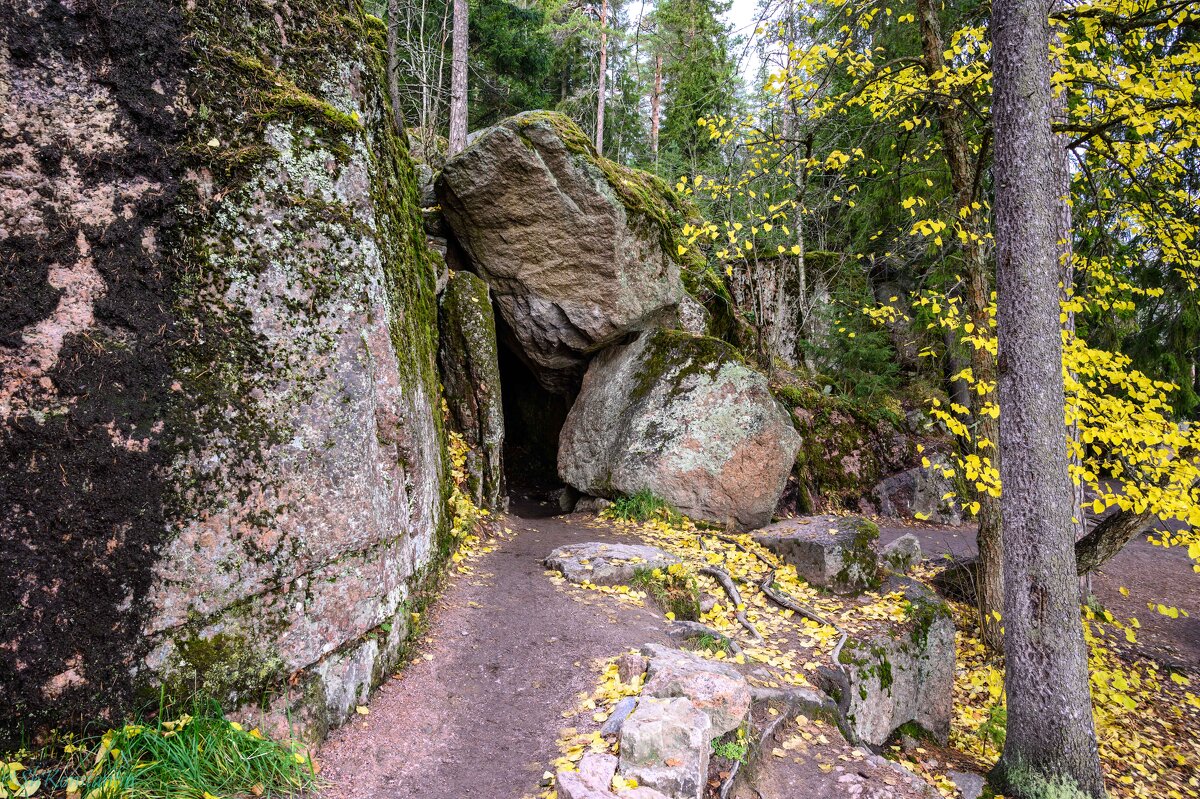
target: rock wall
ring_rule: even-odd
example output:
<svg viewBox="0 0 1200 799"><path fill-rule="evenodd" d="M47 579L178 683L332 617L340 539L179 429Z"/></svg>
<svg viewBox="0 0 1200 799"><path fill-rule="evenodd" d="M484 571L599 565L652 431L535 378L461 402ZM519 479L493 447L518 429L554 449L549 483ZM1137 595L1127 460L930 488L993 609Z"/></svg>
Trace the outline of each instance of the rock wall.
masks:
<svg viewBox="0 0 1200 799"><path fill-rule="evenodd" d="M0 9L0 447L0 677L7 696L4 733L120 713L161 685L178 694L201 688L232 705L259 704L314 740L347 715L395 661L409 626L407 604L439 547L444 503L443 435L437 401L435 280L425 249L411 164L383 95L382 24L350 6L303 0L275 4L5 0Z"/></svg>

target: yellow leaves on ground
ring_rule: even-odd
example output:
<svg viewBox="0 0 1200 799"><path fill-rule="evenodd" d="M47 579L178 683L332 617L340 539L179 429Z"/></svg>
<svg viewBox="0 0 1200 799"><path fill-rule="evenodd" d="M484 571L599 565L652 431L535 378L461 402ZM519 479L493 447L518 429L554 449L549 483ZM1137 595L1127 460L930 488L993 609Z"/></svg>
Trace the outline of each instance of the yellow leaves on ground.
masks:
<svg viewBox="0 0 1200 799"><path fill-rule="evenodd" d="M1113 649L1113 641L1134 641L1137 619L1120 622L1110 613L1082 609L1090 655L1092 688L1098 739L1112 795L1140 799L1181 799L1199 794L1200 742L1193 730L1200 729L1200 699L1191 690L1191 680L1183 674L1167 674L1155 663L1121 657ZM829 627L804 619L767 601L757 587L768 568L760 558L774 559L747 536L723 537L699 529L686 518L674 525L660 520L642 525L605 519L595 524L623 528L680 558L688 566L721 565L739 585L746 615L766 641L762 646L753 646L717 583L700 575L701 589L721 599L700 621L742 644L745 654L734 656L722 651L700 650L702 656L760 665L770 677L758 681L765 685L809 685L807 675L827 661L839 635ZM972 761L978 770L987 771L998 756L1003 726L1004 687L1002 662L987 652L976 634L974 609L955 605L957 657L951 739L955 759ZM775 586L853 634L868 630L873 625L906 619L901 594L868 594L856 601L821 593L798 578L790 566L776 569ZM599 724L622 697L638 693L640 682L621 684L614 662L603 665L597 689L564 715ZM921 750L895 755L946 797L954 796L944 770L953 767L942 752ZM561 756L555 767L571 768L587 750L603 751L609 745L598 734L571 727L560 737ZM584 586L617 597L630 596L611 587ZM931 574L918 568L917 577L927 579ZM788 754L787 743L776 749Z"/></svg>

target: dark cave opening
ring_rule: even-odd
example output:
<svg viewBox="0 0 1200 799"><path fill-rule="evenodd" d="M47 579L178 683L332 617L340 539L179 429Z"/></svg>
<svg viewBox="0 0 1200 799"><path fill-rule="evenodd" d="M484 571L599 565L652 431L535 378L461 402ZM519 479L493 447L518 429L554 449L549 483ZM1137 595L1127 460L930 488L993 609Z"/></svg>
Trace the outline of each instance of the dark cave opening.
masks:
<svg viewBox="0 0 1200 799"><path fill-rule="evenodd" d="M503 458L506 482L510 497L516 501L555 502L563 485L558 475L557 463L559 436L574 397L553 393L541 386L528 365L513 350L512 338L502 333L500 337L499 360L505 429ZM498 319L498 329L504 323Z"/></svg>

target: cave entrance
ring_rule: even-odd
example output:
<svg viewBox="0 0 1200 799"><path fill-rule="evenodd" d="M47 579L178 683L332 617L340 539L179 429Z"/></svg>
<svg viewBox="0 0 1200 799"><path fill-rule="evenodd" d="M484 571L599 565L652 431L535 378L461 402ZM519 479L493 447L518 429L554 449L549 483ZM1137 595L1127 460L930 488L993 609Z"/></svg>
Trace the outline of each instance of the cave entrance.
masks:
<svg viewBox="0 0 1200 799"><path fill-rule="evenodd" d="M506 482L512 503L530 510L550 502L552 512L558 512L557 499L563 484L558 475L557 464L559 436L573 398L548 391L541 386L528 366L511 350L511 336L501 335L498 349L505 429L503 456ZM498 318L498 328L504 324Z"/></svg>

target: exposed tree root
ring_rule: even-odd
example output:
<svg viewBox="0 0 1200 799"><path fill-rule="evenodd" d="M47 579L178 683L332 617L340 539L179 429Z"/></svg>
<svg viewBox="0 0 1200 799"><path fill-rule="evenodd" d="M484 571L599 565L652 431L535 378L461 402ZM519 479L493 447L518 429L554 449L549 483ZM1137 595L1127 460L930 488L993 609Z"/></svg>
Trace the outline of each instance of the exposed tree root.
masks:
<svg viewBox="0 0 1200 799"><path fill-rule="evenodd" d="M763 644L764 640L755 627L746 617L744 611L738 609L743 603L741 596L729 573L720 567L708 566L700 569L699 573L712 577L721 585L733 605L736 620L759 642Z"/></svg>

